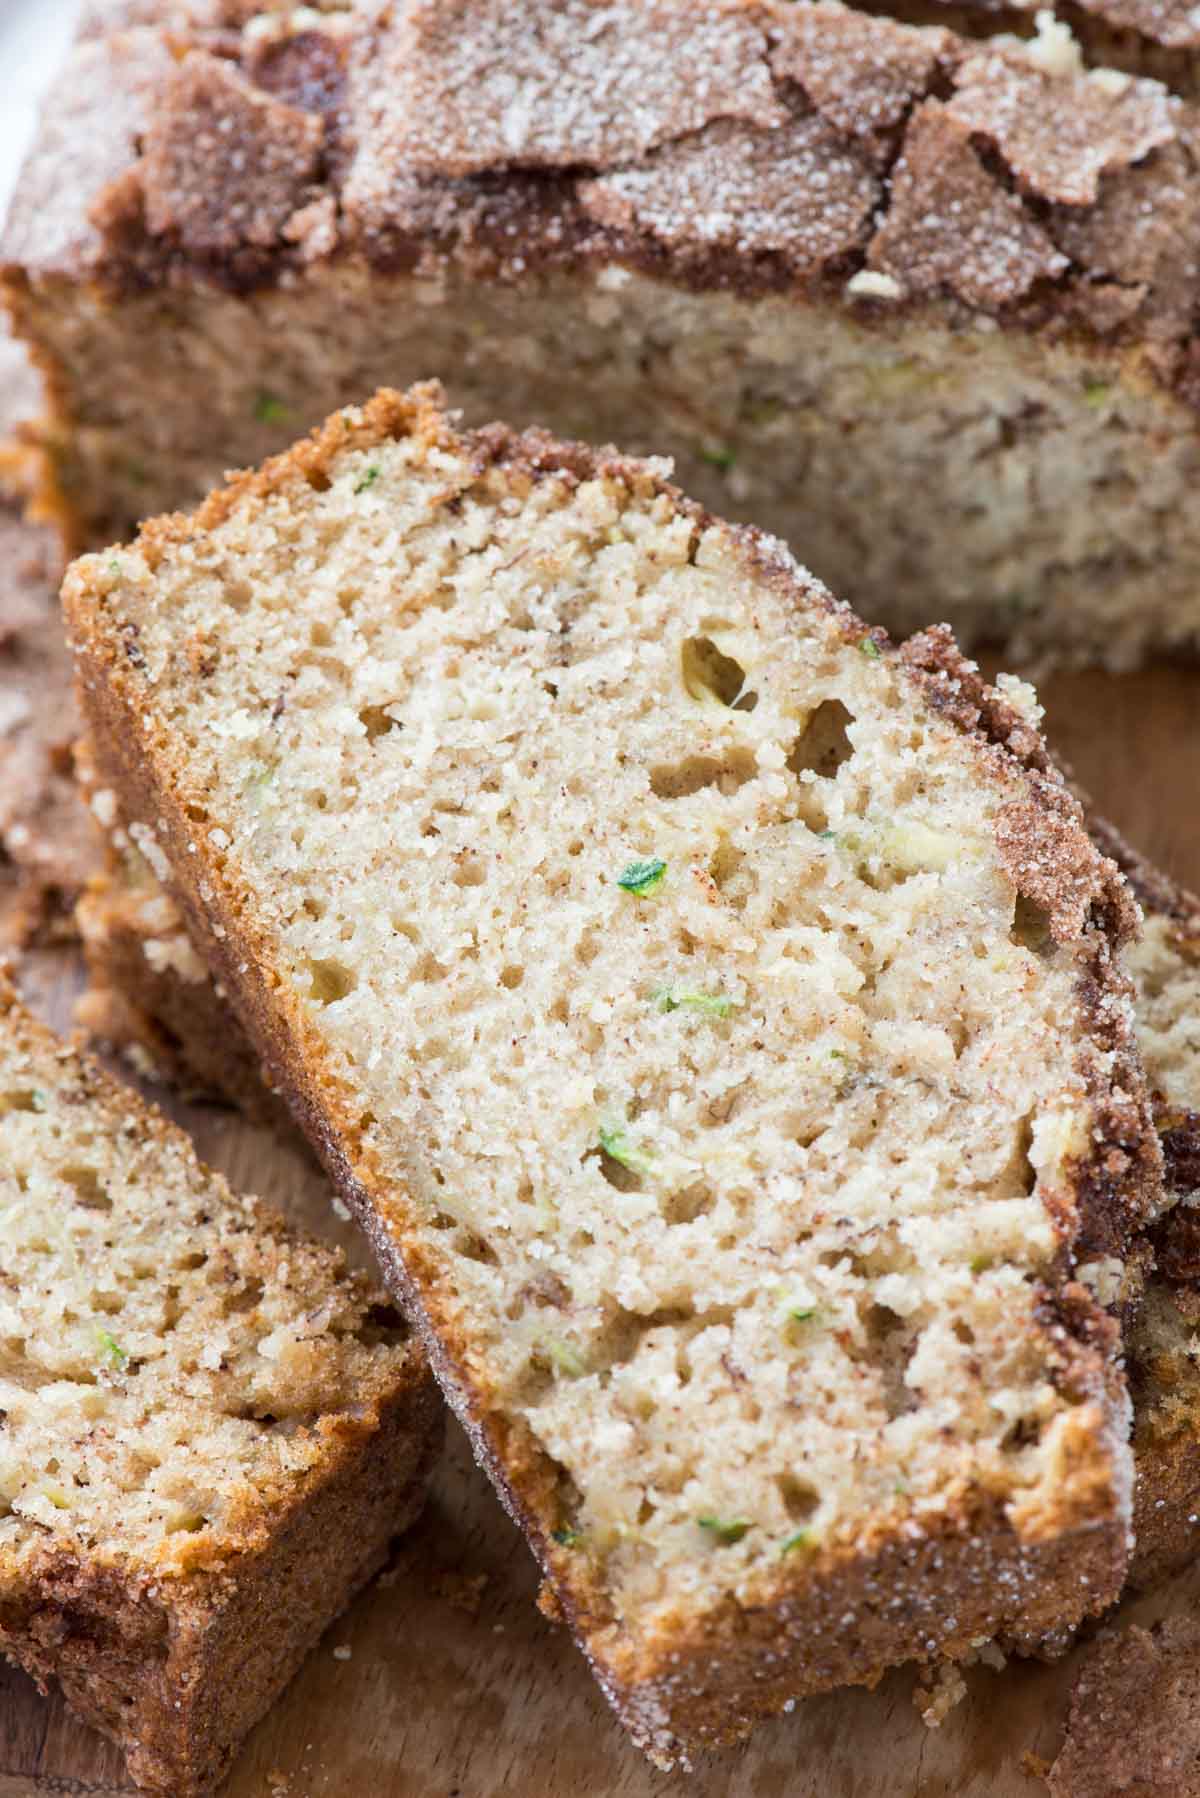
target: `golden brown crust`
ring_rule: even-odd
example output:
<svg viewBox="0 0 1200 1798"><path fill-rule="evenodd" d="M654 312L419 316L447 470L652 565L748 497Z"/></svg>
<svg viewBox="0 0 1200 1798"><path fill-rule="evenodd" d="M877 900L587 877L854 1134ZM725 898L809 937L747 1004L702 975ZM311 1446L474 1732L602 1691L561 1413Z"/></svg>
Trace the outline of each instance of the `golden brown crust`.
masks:
<svg viewBox="0 0 1200 1798"><path fill-rule="evenodd" d="M1053 1500L1017 1527L995 1503L965 1491L958 1514L939 1528L817 1553L803 1568L785 1567L751 1600L699 1623L683 1614L652 1643L625 1640L586 1557L552 1539L558 1517L556 1476L524 1429L500 1413L483 1383L467 1374L470 1345L440 1311L436 1286L391 1171L375 1160L353 1097L330 1072L319 1037L289 985L274 978L272 946L208 841L186 818L188 780L113 611L120 594L103 596L77 568L64 588L96 758L128 818L149 822L170 865L194 938L229 992L243 1023L372 1242L386 1276L421 1330L436 1371L504 1500L530 1539L564 1611L610 1697L643 1746L663 1761L744 1733L751 1722L805 1691L877 1678L893 1661L947 1645L952 1654L999 1622L1045 1631L1116 1595L1122 1578L1127 1526L1122 1478L1125 1401L1115 1369L1116 1334L1084 1289L1067 1280L1046 1295L1045 1330L1056 1379L1087 1405ZM1157 1148L1127 1037L1127 1006L1109 951L1129 920L1116 874L1087 841L1077 808L1050 774L1020 775L1020 753L1032 767L1042 753L983 685L975 721L943 708L979 761L981 782L1024 780L1032 842L1050 845L1032 880L1060 937L1089 944L1080 1014L1098 1144L1076 1172L1076 1191L1059 1220L1066 1246L1078 1231L1123 1244L1156 1194ZM177 514L147 524L138 546L153 569L173 549L297 477L320 487L338 455L397 435L456 451L480 479L499 466L510 481L612 474L640 491L664 493L702 527L711 523L644 464L498 427L459 438L440 413L436 387L381 394L357 414L338 414L293 451L233 480L189 518ZM796 604L822 604L853 643L867 638L866 626L820 590L802 589L778 545L747 529L729 533L757 578L771 580ZM926 704L967 671L941 639L939 655L893 652L878 632L872 638L908 672L916 702ZM1099 1072L1116 1044L1132 1095L1124 1109ZM763 1677L767 1650L777 1653L775 1675Z"/></svg>
<svg viewBox="0 0 1200 1798"><path fill-rule="evenodd" d="M130 1577L114 1566L58 1552L32 1567L24 1591L0 1596L0 1648L44 1686L57 1681L73 1710L120 1745L139 1788L177 1798L209 1793L224 1778L245 1735L269 1708L328 1626L384 1563L390 1542L419 1516L441 1437L442 1413L435 1387L419 1378L394 1393L359 1434L332 1446L330 1474L307 1504L281 1520L266 1546L246 1555L231 1573L202 1574L177 1587Z"/></svg>

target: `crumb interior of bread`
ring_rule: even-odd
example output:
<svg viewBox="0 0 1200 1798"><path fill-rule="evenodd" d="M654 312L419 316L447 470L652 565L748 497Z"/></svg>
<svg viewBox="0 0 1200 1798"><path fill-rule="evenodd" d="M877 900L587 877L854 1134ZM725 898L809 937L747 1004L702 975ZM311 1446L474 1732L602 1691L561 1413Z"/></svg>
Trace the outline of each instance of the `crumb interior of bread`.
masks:
<svg viewBox="0 0 1200 1798"><path fill-rule="evenodd" d="M1142 937L1127 951L1126 964L1135 984L1138 1040L1150 1085L1173 1108L1200 1111L1200 946L1182 941L1179 927L1164 913L1151 911L1146 915Z"/></svg>
<svg viewBox="0 0 1200 1798"><path fill-rule="evenodd" d="M277 1516L328 1456L327 1431L341 1414L367 1415L394 1384L409 1352L400 1318L328 1248L286 1231L272 1215L200 1167L182 1135L130 1110L87 1066L10 1012L0 1022L0 1568L60 1542L78 1552L119 1555L169 1571L218 1558Z"/></svg>
<svg viewBox="0 0 1200 1798"><path fill-rule="evenodd" d="M347 451L310 486L300 474L175 548L153 577L135 548L82 564L126 631L178 747L190 818L271 949L268 975L285 983L324 1044L393 1187L382 1208L421 1251L444 1326L461 1338L468 1375L503 1413L524 1421L559 1472L558 1540L601 1564L619 1613L719 1595L876 1524L938 1517L973 1480L1015 1503L1055 1478L1056 1440L1074 1401L1056 1389L1035 1307L1059 1246L1047 1208L1089 1126L1078 1072L1077 964L1001 870L993 836L998 810L1025 790L998 753L990 762L933 714L893 661L797 587L781 550L771 580L723 528L700 525L642 479L475 474L459 452L400 440ZM151 819L138 840L161 863Z"/></svg>
<svg viewBox="0 0 1200 1798"><path fill-rule="evenodd" d="M381 273L341 261L277 289L236 296L207 285L125 297L120 304L52 279L38 288L38 328L74 375L77 419L59 452L72 503L99 519L106 538L155 513L198 499L232 467L252 465L349 400L436 374L470 422L536 423L588 441L674 456L681 484L722 516L747 519L803 546L806 563L865 616L903 634L945 619L965 642L1007 642L1022 656L1047 649L1128 666L1154 645L1192 641L1197 633L1194 414L1130 370L1116 351L1059 344L902 313L866 329L843 302L693 293L622 269L490 283L447 271L427 280ZM1148 434L1157 446L1151 469L1144 453Z"/></svg>

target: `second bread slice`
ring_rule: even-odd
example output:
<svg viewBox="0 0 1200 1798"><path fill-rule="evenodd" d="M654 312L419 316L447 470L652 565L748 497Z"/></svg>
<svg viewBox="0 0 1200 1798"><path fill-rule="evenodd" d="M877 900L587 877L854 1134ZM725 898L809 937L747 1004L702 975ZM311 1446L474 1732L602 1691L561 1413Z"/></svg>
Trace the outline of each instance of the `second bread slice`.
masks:
<svg viewBox="0 0 1200 1798"><path fill-rule="evenodd" d="M184 1133L50 1034L22 1008L0 973L0 1650L42 1682L56 1681L81 1715L121 1745L138 1788L184 1798L210 1790L224 1775L243 1736L265 1712L325 1629L384 1560L391 1537L415 1520L441 1440L441 1407L423 1355L383 1296L336 1253L200 1166Z"/></svg>
<svg viewBox="0 0 1200 1798"><path fill-rule="evenodd" d="M77 563L64 590L96 755L145 856L174 886L231 995L426 1333L436 1367L605 1688L638 1740L664 1764L739 1733L792 1698L1007 1629L1032 1633L1068 1625L1117 1594L1125 1567L1132 1472L1117 1331L1094 1296L1120 1301L1128 1236L1158 1195L1159 1158L1111 949L1133 929L1133 907L1019 708L981 682L938 632L899 653L826 595L773 540L712 522L667 485L660 468L500 429L457 435L428 391L337 414L311 441L212 497L198 514L150 524L134 546Z"/></svg>

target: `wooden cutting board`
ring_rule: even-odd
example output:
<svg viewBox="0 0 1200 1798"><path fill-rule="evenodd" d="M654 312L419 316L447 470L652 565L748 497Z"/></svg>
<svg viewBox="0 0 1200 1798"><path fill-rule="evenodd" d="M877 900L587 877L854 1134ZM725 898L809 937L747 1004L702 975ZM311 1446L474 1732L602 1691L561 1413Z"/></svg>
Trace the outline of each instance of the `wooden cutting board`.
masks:
<svg viewBox="0 0 1200 1798"><path fill-rule="evenodd" d="M655 1773L625 1741L567 1635L534 1610L536 1580L531 1559L455 1430L426 1515L399 1548L391 1567L335 1626L246 1747L227 1791L231 1798L640 1798L686 1789L691 1798L1032 1798L1045 1790L1027 1769L1029 1756L1054 1757L1074 1658L1052 1667L1029 1663L969 1672L969 1696L936 1732L924 1728L911 1703L912 1675L898 1671L873 1692L850 1691L803 1703L789 1716L763 1727L746 1749L711 1759L689 1782ZM1131 677L1061 676L1042 682L1050 735L1113 820L1143 849L1183 881L1199 887L1200 671L1160 671ZM131 1793L119 1753L71 1718L58 1697L41 1698L22 1676L0 1669L0 1798L47 1793ZM293 1147L216 1109L175 1108L209 1160L293 1213L347 1237L328 1209L325 1184ZM69 950L29 964L25 988L38 1009L65 1026L79 976ZM1200 1567L1179 1584L1123 1611L1143 1621L1200 1599Z"/></svg>

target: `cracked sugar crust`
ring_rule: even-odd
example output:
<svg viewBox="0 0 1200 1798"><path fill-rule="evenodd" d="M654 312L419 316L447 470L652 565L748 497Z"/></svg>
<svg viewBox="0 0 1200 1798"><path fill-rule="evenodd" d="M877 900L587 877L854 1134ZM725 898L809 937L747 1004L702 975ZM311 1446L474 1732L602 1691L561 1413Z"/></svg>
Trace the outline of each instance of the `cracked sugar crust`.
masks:
<svg viewBox="0 0 1200 1798"><path fill-rule="evenodd" d="M246 290L340 255L407 270L450 258L511 281L547 266L635 266L690 286L837 295L864 269L896 281L889 303L981 311L1040 334L1082 330L1108 342L1152 341L1151 372L1186 396L1193 390L1190 293L1200 252L1194 113L1156 84L1103 70L1050 72L1016 41L981 46L944 30L869 17L823 0L806 6L581 0L513 9L490 0L416 0L381 12L361 5L239 21L239 7L186 7L157 31L129 7L92 22L48 107L4 237L18 311L22 275L86 270L120 287L192 278ZM1145 248L1154 216L1170 209L1173 231L1134 280L1113 264L1128 233L1111 229L1125 207ZM874 288L851 289L864 323L880 322Z"/></svg>
<svg viewBox="0 0 1200 1798"><path fill-rule="evenodd" d="M697 515L645 465L604 461L535 435L456 437L424 400L381 395L366 412L338 414L315 441L112 558L78 563L67 586L105 756L104 707L124 692L155 759L169 753L194 823L191 904L232 950L279 983L273 1014L319 1057L319 1104L433 1326L450 1394L473 1414L573 1614L585 1600L646 1650L672 1617L805 1587L892 1531L935 1531L983 1492L1003 1503L1018 1534L1051 1535L1124 1505L1121 1402L1102 1370L1116 1343L1069 1272L1085 1241L1119 1254L1155 1178L1128 1040L1128 1002L1106 959L1129 914L1111 870L1037 787L1038 739L937 635L905 663L799 572L780 546ZM139 841L182 849L152 811ZM1003 842L1005 818L1024 823L1020 850Z"/></svg>
<svg viewBox="0 0 1200 1798"><path fill-rule="evenodd" d="M736 118L768 128L784 121L767 65L761 21L751 9L724 5L689 7L649 0L565 0L560 4L515 9L503 0L438 0L403 7L371 37L356 62L369 102L358 137L382 171L402 164L417 173L460 177L496 167L598 166L633 161L666 141L680 138L720 118Z"/></svg>

